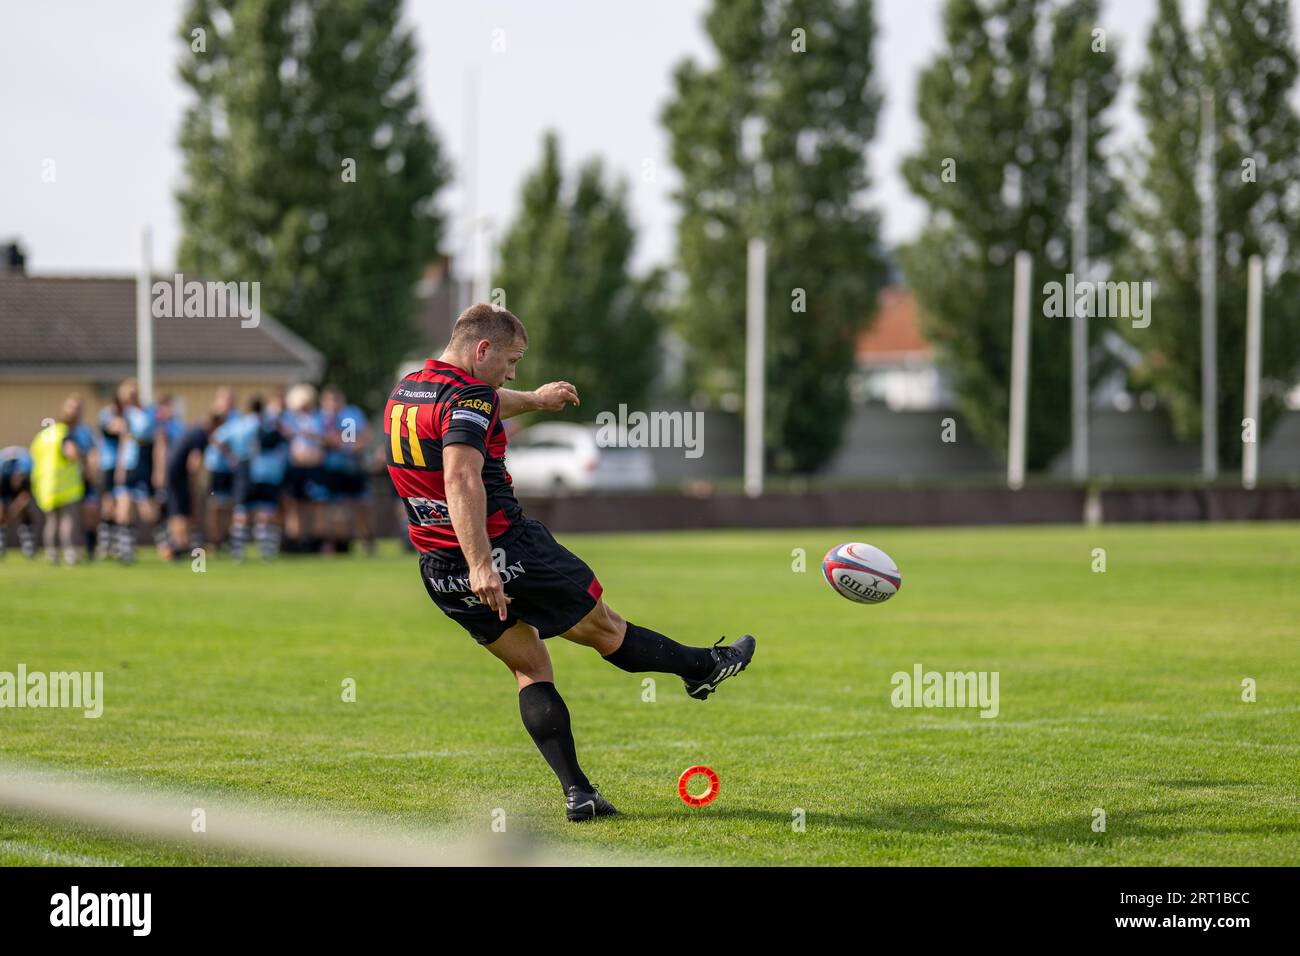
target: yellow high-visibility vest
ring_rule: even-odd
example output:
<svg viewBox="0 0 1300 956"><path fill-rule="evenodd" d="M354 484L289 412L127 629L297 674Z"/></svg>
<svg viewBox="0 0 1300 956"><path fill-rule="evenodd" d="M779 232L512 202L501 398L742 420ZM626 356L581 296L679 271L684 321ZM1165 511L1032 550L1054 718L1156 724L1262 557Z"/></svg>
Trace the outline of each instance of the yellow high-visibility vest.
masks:
<svg viewBox="0 0 1300 956"><path fill-rule="evenodd" d="M44 428L37 434L30 447L32 462L31 484L33 497L42 511L49 512L80 500L84 495L84 483L78 462L65 456L63 450L64 443L68 435L68 427L65 423L54 422Z"/></svg>

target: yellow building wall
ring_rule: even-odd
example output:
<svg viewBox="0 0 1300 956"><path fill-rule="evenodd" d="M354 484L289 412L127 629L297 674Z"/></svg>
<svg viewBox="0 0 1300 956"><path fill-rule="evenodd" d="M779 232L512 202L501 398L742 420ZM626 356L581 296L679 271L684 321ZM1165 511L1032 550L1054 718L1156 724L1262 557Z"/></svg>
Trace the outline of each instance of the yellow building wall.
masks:
<svg viewBox="0 0 1300 956"><path fill-rule="evenodd" d="M154 390L155 398L170 394L183 419L188 423L199 422L211 407L216 392L222 383L199 384L162 379L155 382ZM286 388L285 383L275 382L250 383L246 382L227 383L235 392L235 397L240 409L246 409L250 399L258 395L265 400L278 390Z"/></svg>
<svg viewBox="0 0 1300 956"><path fill-rule="evenodd" d="M52 382L0 381L0 446L29 445L45 419L56 417L65 398L71 393L81 394L88 410L92 405L99 407L92 382L67 380Z"/></svg>

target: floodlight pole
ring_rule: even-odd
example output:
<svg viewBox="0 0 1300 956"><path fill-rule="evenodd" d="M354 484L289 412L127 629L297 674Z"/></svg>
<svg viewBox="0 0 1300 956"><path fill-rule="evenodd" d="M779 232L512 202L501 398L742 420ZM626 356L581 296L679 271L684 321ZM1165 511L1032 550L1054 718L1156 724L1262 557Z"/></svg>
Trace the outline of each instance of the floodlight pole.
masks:
<svg viewBox="0 0 1300 956"><path fill-rule="evenodd" d="M1202 465L1203 477L1207 482L1216 479L1218 474L1217 427L1217 219L1214 170L1216 146L1215 107L1213 92L1204 89L1201 102L1200 170L1201 174L1201 230L1200 253L1202 324Z"/></svg>
<svg viewBox="0 0 1300 956"><path fill-rule="evenodd" d="M1007 478L1008 487L1014 490L1022 488L1024 482L1027 420L1027 401L1029 374L1030 306L1032 273L1032 255L1025 250L1016 253L1014 264L1014 290L1009 440Z"/></svg>
<svg viewBox="0 0 1300 956"><path fill-rule="evenodd" d="M153 319L151 307L152 270L151 261L151 228L146 225L141 229L141 242L136 293L136 327L137 375L139 398L142 407L152 403L154 391L154 358Z"/></svg>
<svg viewBox="0 0 1300 956"><path fill-rule="evenodd" d="M1076 80L1073 86L1071 151L1072 155L1071 198L1072 214L1071 267L1076 283L1085 281L1088 265L1087 111L1087 90L1084 81ZM1073 304L1071 324L1071 364L1072 478L1080 483L1087 481L1089 471L1088 315L1086 307L1082 309L1077 302Z"/></svg>
<svg viewBox="0 0 1300 956"><path fill-rule="evenodd" d="M765 316L766 244L764 239L752 238L748 241L747 252L746 346L744 449L744 491L747 496L756 497L762 494L764 479L763 441L764 429L765 367Z"/></svg>
<svg viewBox="0 0 1300 956"><path fill-rule="evenodd" d="M1259 421L1259 394L1261 367L1262 329L1262 261L1260 255L1251 255L1248 261L1247 318L1245 376L1245 402L1244 415L1251 432L1251 440L1243 442L1242 483L1244 488L1253 490L1256 486L1258 473L1258 452L1261 435Z"/></svg>

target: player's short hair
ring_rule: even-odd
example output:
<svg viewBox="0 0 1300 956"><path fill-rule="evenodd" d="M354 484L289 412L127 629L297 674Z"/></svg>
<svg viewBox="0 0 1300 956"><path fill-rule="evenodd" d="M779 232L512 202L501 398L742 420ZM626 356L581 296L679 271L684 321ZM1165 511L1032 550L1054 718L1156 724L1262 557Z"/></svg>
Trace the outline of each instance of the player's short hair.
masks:
<svg viewBox="0 0 1300 956"><path fill-rule="evenodd" d="M464 310L457 319L452 330L451 345L455 347L468 347L484 339L490 341L494 346L505 347L517 342L527 345L528 339L527 334L522 322L508 310L486 303L477 303Z"/></svg>
<svg viewBox="0 0 1300 956"><path fill-rule="evenodd" d="M67 396L64 401L61 410L60 421L66 424L70 425L78 418L83 407L83 401L80 394L74 393Z"/></svg>

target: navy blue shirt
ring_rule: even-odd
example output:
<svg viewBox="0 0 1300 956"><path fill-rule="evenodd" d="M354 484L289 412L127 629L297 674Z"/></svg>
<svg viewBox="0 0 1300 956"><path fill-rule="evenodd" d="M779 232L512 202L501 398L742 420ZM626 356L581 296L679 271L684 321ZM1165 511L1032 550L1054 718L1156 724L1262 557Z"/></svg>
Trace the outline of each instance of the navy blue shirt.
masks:
<svg viewBox="0 0 1300 956"><path fill-rule="evenodd" d="M187 461L191 453L195 451L203 451L209 445L209 434L204 427L196 425L186 430L178 442L170 446L167 463L167 474L169 480L177 481L184 480L187 473Z"/></svg>

